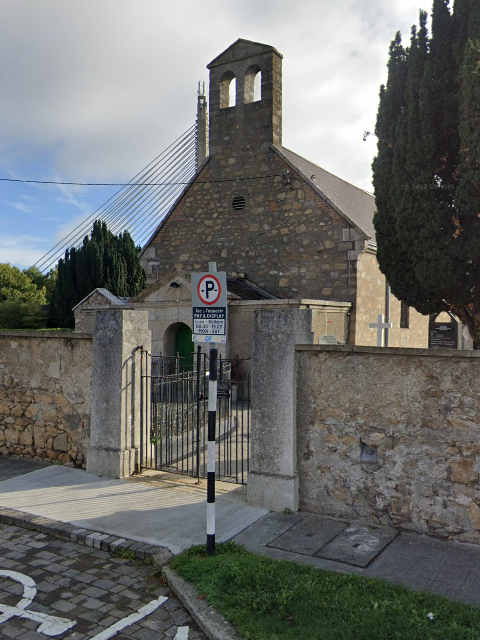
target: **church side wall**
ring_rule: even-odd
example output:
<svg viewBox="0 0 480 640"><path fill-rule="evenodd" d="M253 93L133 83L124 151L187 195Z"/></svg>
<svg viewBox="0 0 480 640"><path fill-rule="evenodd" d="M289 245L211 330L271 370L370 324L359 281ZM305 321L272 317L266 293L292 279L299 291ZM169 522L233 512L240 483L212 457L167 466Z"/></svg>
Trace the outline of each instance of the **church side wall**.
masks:
<svg viewBox="0 0 480 640"><path fill-rule="evenodd" d="M385 277L380 270L374 253L364 252L359 257L356 270L357 286L357 295L354 313L354 329L355 333L354 344L365 346L377 346L377 335L375 330L369 328L369 323L376 322L379 314L385 314ZM400 310L401 302L390 293L390 309L389 318L393 325L389 332L389 347L428 348L428 331L429 321L428 316L421 315L413 308L409 308L409 329L400 328Z"/></svg>
<svg viewBox="0 0 480 640"><path fill-rule="evenodd" d="M304 345L297 347L298 368L297 387L297 445L301 509L335 517L362 520L373 525L387 525L476 544L480 544L480 446L478 442L480 423L478 380L480 373L480 355L474 352L437 351L356 347L315 347Z"/></svg>
<svg viewBox="0 0 480 640"><path fill-rule="evenodd" d="M205 270L209 261L216 261L218 270L233 273L245 273L250 280L281 298L305 298L342 301L353 299L354 277L347 260L347 252L354 245L350 242L344 242L342 233L349 225L324 200L273 151L241 153L237 149L234 155L211 158L195 181L180 200L142 256L142 264L151 283L155 280L157 273L163 274L175 269L188 273ZM245 196L245 209L237 211L233 209L232 202L235 195ZM282 175L289 169L292 183L286 186Z"/></svg>
<svg viewBox="0 0 480 640"><path fill-rule="evenodd" d="M78 334L38 334L2 332L0 336L0 455L12 454L49 461L57 461L69 466L85 467L85 450L89 440L91 391L92 353L92 337Z"/></svg>

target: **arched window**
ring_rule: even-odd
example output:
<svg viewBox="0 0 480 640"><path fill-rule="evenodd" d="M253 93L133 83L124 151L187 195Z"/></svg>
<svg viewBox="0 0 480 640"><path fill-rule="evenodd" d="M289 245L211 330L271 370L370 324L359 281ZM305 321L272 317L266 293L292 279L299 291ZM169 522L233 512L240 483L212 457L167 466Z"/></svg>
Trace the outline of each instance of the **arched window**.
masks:
<svg viewBox="0 0 480 640"><path fill-rule="evenodd" d="M220 108L222 109L234 106L236 105L236 78L232 72L226 72L222 77L220 81Z"/></svg>
<svg viewBox="0 0 480 640"><path fill-rule="evenodd" d="M247 70L245 76L245 89L244 100L245 104L261 100L261 72L260 68L256 65L251 65Z"/></svg>

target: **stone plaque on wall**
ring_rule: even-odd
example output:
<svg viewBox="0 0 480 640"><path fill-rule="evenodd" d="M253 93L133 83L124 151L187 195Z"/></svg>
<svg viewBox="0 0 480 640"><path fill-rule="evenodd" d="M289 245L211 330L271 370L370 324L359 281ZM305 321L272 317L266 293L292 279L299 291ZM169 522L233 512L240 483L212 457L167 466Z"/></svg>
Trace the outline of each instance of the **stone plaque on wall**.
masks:
<svg viewBox="0 0 480 640"><path fill-rule="evenodd" d="M326 334L319 339L319 344L322 345L337 345L338 343L338 339L336 335L332 334Z"/></svg>

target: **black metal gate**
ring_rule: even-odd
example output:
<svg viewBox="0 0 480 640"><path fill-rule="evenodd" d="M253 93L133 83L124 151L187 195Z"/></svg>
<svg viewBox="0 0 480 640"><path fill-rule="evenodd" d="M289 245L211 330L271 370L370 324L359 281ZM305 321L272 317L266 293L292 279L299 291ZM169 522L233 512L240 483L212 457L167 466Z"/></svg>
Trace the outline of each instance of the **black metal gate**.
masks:
<svg viewBox="0 0 480 640"><path fill-rule="evenodd" d="M209 371L208 355L199 346L193 358L154 356L142 350L141 467L191 475L198 478L207 476L207 446ZM244 484L247 480L249 457L250 398L250 380L244 360L238 359L228 360L219 358L216 439L216 470L218 479Z"/></svg>

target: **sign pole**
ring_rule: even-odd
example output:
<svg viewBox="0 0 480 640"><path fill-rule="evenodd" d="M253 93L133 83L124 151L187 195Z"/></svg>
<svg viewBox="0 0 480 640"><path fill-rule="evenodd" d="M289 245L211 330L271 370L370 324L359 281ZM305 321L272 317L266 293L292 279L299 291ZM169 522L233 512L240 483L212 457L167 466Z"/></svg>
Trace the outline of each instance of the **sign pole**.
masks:
<svg viewBox="0 0 480 640"><path fill-rule="evenodd" d="M207 477L207 555L214 555L215 551L215 458L216 454L215 437L216 424L217 402L217 362L218 352L217 348L210 348L209 376L208 422L208 446L207 450L208 454Z"/></svg>
<svg viewBox="0 0 480 640"><path fill-rule="evenodd" d="M210 348L209 373L208 425L208 437L207 452L208 456L207 467L207 555L215 555L215 538L216 532L215 503L215 479L216 471L215 467L216 455L215 437L216 425L217 401L217 362L218 352L217 348ZM217 266L216 262L209 262L208 267L210 273L217 273Z"/></svg>
<svg viewBox="0 0 480 640"><path fill-rule="evenodd" d="M215 476L216 446L215 439L217 408L217 383L218 375L217 370L218 350L215 344L225 344L227 339L227 281L226 272L217 272L217 262L209 262L207 273L192 273L192 301L193 329L192 338L194 342L201 342L210 343L208 406L207 478L207 555L214 555L215 551Z"/></svg>

